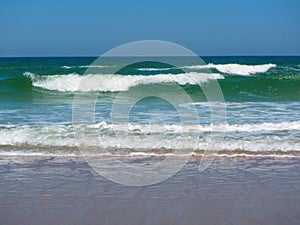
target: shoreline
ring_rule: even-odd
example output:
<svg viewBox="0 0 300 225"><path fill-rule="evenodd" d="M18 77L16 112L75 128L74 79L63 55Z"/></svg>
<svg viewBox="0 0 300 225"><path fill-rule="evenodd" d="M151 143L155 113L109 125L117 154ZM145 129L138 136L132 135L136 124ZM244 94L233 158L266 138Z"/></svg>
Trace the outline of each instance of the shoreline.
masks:
<svg viewBox="0 0 300 225"><path fill-rule="evenodd" d="M259 152L252 152L252 154L246 153L234 153L229 154L224 153L204 154L174 154L170 153L164 154L151 153L139 152L131 152L134 154L121 155L123 154L107 154L107 153L96 155L98 154L92 155L82 155L54 154L40 153L34 154L36 153L20 154L6 154L0 155L0 159L6 159L13 158L11 159L20 158L30 158L34 159L39 158L47 158L70 159L91 158L95 157L102 158L118 158L123 159L130 158L134 159L135 158L162 158L166 157L173 158L180 158L184 157L196 160L203 159L210 159L214 158L223 159L229 158L244 159L262 158L263 159L300 159L300 152L295 154L285 154L288 152L275 152L272 154L267 153L267 154Z"/></svg>

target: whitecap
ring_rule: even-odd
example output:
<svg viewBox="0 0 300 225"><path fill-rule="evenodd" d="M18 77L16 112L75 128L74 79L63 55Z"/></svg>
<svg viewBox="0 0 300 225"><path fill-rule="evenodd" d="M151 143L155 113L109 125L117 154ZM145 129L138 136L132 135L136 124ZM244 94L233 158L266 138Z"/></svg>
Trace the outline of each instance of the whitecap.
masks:
<svg viewBox="0 0 300 225"><path fill-rule="evenodd" d="M244 75L246 76L254 74L267 72L270 68L276 67L276 65L274 64L269 63L269 64L255 65L251 65L231 64L216 64L210 63L206 65L200 65L186 66L183 68L192 69L209 69L213 68L218 70L220 72L229 74Z"/></svg>

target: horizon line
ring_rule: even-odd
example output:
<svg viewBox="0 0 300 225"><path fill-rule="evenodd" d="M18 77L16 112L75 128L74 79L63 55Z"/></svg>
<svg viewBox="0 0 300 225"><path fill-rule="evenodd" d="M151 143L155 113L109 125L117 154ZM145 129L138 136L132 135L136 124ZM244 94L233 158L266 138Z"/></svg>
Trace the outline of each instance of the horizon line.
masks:
<svg viewBox="0 0 300 225"><path fill-rule="evenodd" d="M0 58L86 58L92 58L103 57L110 58L115 56L102 56L100 54L99 56L95 55L56 55L58 56L52 55L48 55L50 56L44 55L33 55L31 56L0 56ZM300 54L284 54L272 55L274 54L266 55L241 55L220 55L216 54L218 55L196 55L199 57L300 57ZM154 56L157 57L193 57L191 56ZM148 56L116 56L117 57L150 57Z"/></svg>

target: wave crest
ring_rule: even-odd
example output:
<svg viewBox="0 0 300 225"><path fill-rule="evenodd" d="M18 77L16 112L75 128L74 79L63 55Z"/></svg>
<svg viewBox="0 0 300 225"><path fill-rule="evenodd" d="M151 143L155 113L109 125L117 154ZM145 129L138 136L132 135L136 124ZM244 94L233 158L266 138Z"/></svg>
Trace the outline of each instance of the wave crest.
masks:
<svg viewBox="0 0 300 225"><path fill-rule="evenodd" d="M185 84L196 85L202 83L208 82L210 80L221 79L225 78L221 74L211 73L197 73L195 72L179 74L162 74L145 76L141 75L127 75L105 74L90 74L83 76L74 73L70 74L62 75L50 75L46 76L36 75L29 72L25 72L24 75L30 78L32 81L33 86L38 87L49 90L61 91L62 92L75 92L79 91L86 92L92 91L111 92L127 91L132 87L140 85L156 84L165 83L176 83L180 85L187 85ZM83 82L90 85L79 85Z"/></svg>
<svg viewBox="0 0 300 225"><path fill-rule="evenodd" d="M206 65L198 65L190 66L186 66L183 68L194 69L212 69L212 68L216 69L220 72L229 74L244 75L246 76L258 73L262 73L266 72L271 68L276 67L276 64L270 64L272 63L267 64L257 65L251 65L231 64L216 64L210 63Z"/></svg>

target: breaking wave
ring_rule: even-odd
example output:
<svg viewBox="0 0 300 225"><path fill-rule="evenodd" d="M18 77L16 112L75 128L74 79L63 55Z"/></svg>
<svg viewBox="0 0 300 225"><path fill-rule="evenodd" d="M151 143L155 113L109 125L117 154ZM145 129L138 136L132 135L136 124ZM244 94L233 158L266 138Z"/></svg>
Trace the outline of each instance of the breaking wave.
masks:
<svg viewBox="0 0 300 225"><path fill-rule="evenodd" d="M228 74L243 75L247 76L250 75L254 74L267 72L270 68L276 67L276 65L274 64L269 63L269 64L255 65L251 65L231 64L214 64L210 63L206 65L198 65L190 66L186 66L183 68L192 69L209 69L213 68L218 70L220 72Z"/></svg>
<svg viewBox="0 0 300 225"><path fill-rule="evenodd" d="M80 91L85 92L94 91L109 92L113 92L126 91L135 86L142 85L154 84L169 83L176 83L180 85L187 85L185 84L196 85L202 83L208 82L210 80L221 79L225 78L221 74L211 73L200 73L194 72L179 74L163 74L143 76L144 75L128 75L106 74L90 74L83 76L74 73L70 74L62 75L55 75L43 76L34 74L29 72L25 72L24 75L30 78L33 86L49 90L53 90L63 92L76 92ZM88 85L79 85L83 83L82 82L90 84Z"/></svg>
<svg viewBox="0 0 300 225"><path fill-rule="evenodd" d="M41 126L0 127L0 147L7 146L15 147L20 146L22 150L34 145L33 149L40 149L52 147L63 149L81 146L96 146L102 149L128 149L134 144L133 150L139 149L150 153L154 150L168 149L181 151L194 150L204 150L213 151L216 149L213 145L207 138L207 132L214 132L222 134L224 131L229 135L226 135L220 150L233 151L239 150L263 153L267 151L273 151L275 155L276 151L284 152L291 151L300 152L300 143L298 139L292 136L300 131L300 121L293 122L271 123L249 124L235 124L214 126L210 125L199 125L145 124L108 124L104 122L92 125L82 125L78 128L71 125ZM76 139L74 135L74 128L79 129L84 134L86 134L82 140ZM276 131L272 135L268 135L268 133ZM199 140L194 138L199 136ZM247 136L252 137L247 140Z"/></svg>

